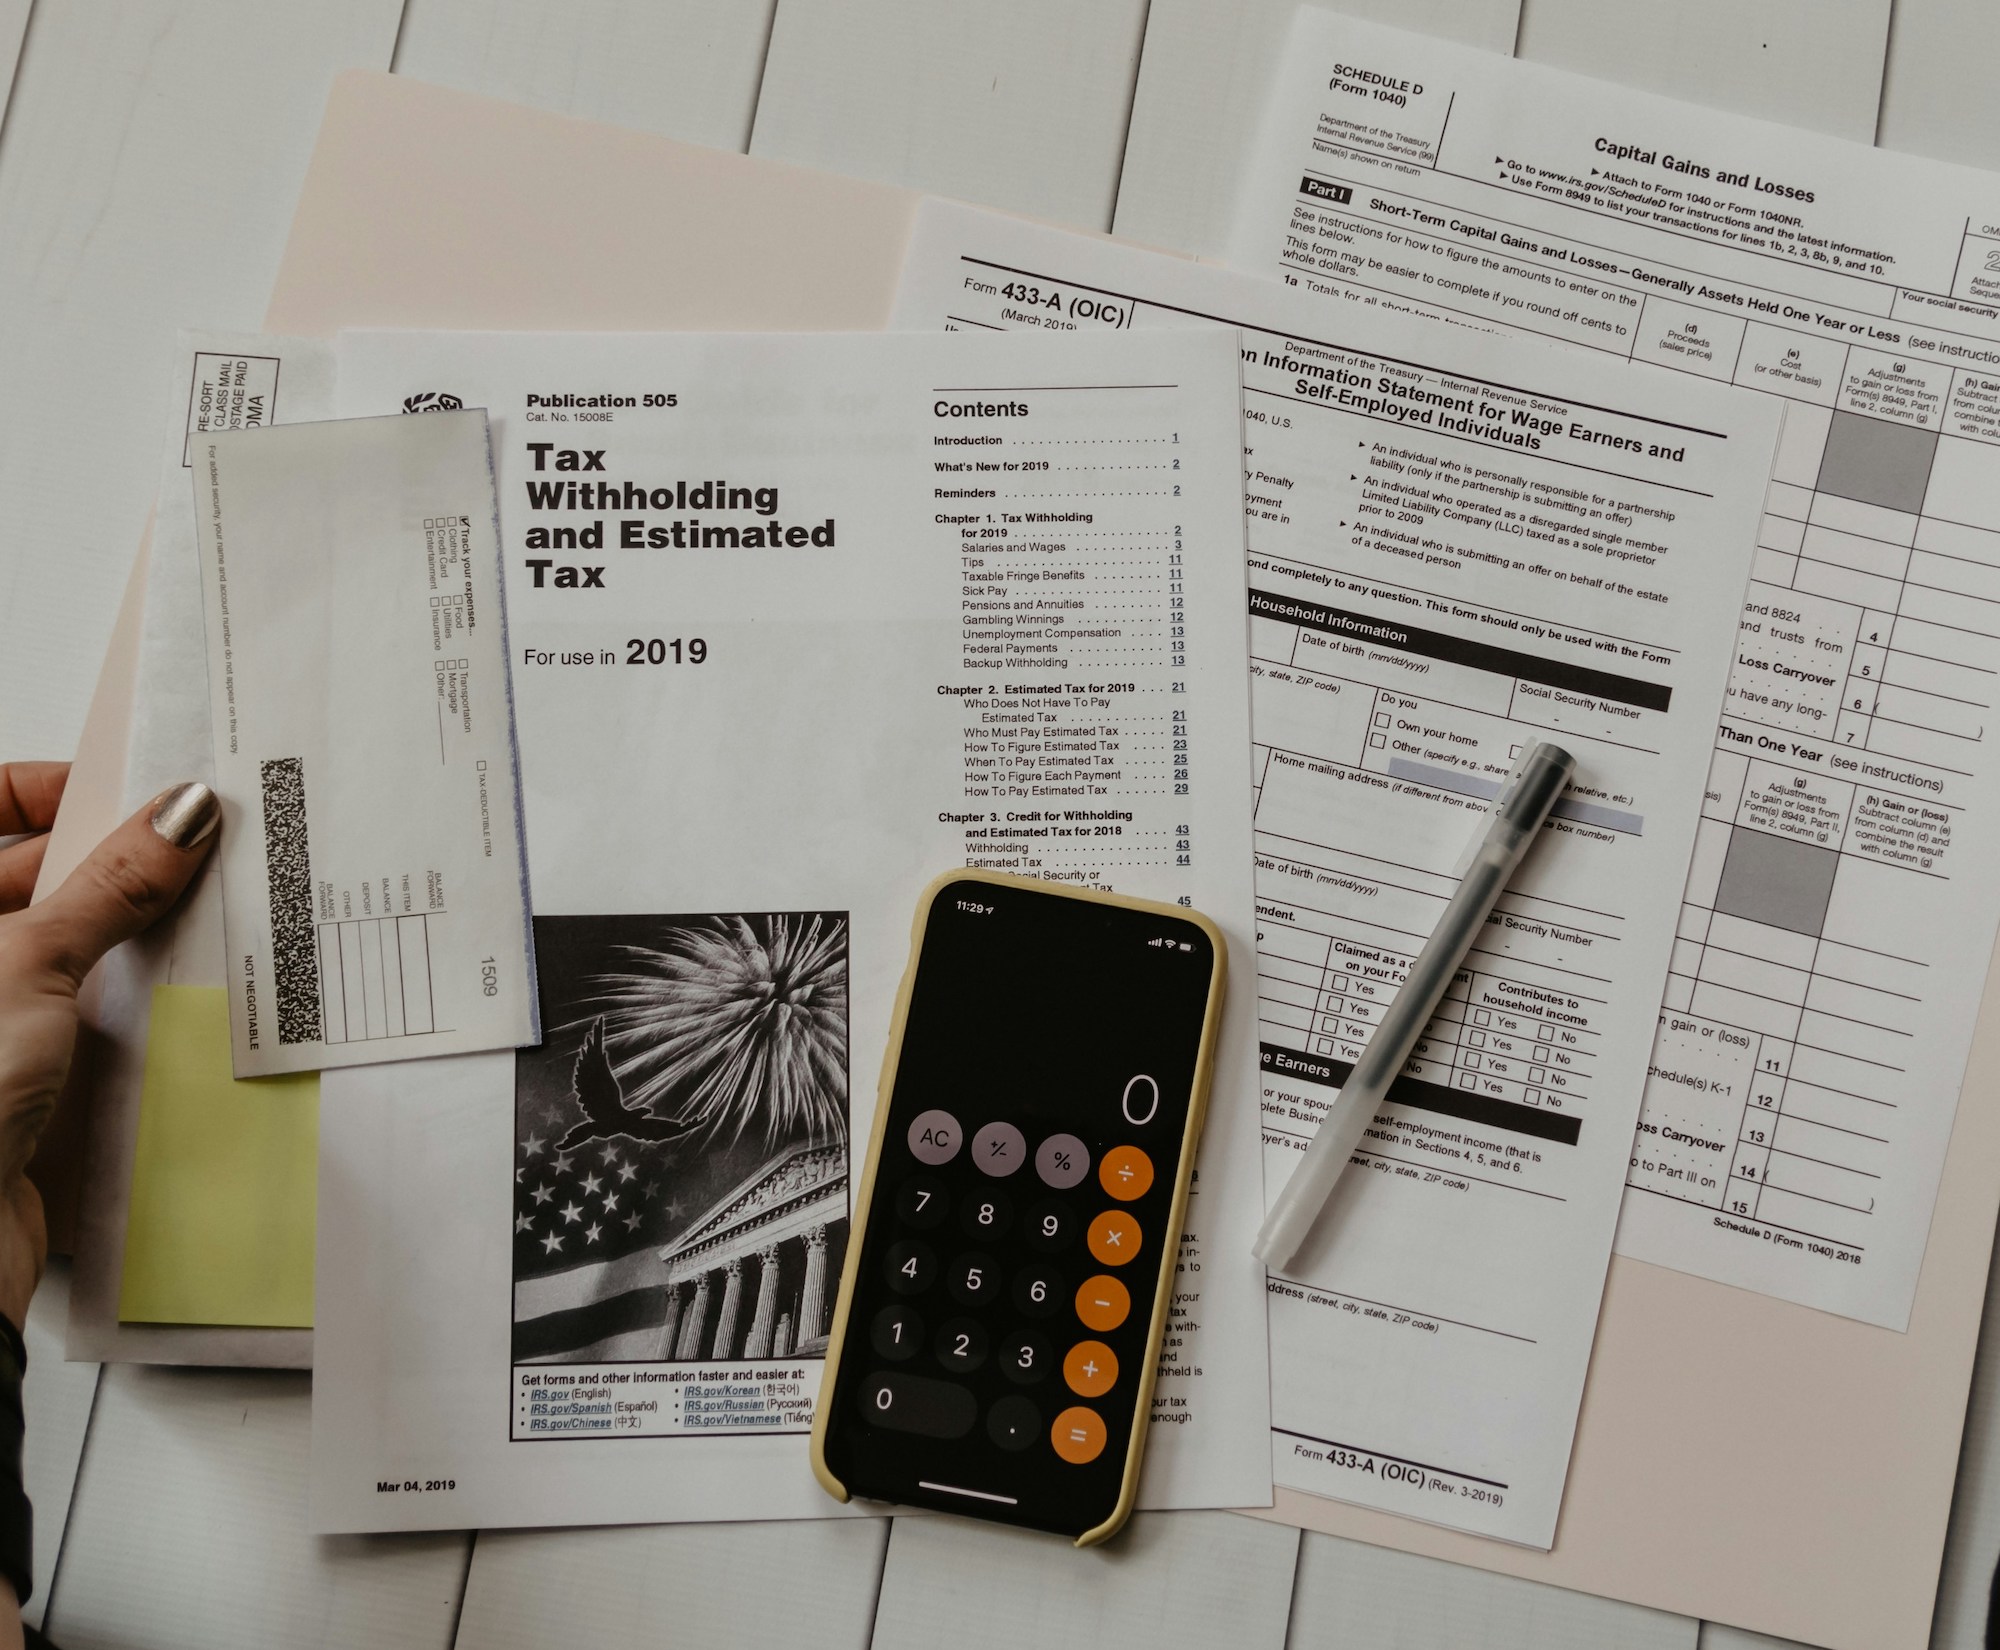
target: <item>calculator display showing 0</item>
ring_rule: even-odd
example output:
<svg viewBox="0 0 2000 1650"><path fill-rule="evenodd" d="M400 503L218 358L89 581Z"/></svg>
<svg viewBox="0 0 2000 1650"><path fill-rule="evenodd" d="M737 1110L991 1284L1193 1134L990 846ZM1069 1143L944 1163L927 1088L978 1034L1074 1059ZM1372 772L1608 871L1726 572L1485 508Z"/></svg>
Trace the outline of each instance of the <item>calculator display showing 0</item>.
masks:
<svg viewBox="0 0 2000 1650"><path fill-rule="evenodd" d="M815 1468L832 1491L1002 1520L1093 1541L1114 1531L1129 1509L1162 1329L1170 1306L1187 1173L1198 1135L1222 971L1222 945L1210 923L1184 911L971 871L941 881L926 895L856 1222L815 1429Z"/></svg>

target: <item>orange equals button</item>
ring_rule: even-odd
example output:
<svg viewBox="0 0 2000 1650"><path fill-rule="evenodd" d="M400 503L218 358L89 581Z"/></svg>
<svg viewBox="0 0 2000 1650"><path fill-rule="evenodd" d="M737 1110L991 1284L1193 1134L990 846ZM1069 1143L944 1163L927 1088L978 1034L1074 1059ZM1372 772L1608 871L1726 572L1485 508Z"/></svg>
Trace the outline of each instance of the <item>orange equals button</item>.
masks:
<svg viewBox="0 0 2000 1650"><path fill-rule="evenodd" d="M1101 1453L1107 1440L1107 1430L1104 1422L1095 1412L1085 1406L1072 1406L1056 1416L1051 1429L1051 1442L1059 1457L1072 1464L1087 1464Z"/></svg>

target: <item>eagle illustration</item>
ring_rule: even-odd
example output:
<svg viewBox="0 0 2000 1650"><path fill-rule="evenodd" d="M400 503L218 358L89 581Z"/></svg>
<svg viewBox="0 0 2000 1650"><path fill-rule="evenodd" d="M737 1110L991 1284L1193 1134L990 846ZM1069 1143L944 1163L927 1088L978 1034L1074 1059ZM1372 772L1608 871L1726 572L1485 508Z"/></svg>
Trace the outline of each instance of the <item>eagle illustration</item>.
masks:
<svg viewBox="0 0 2000 1650"><path fill-rule="evenodd" d="M577 1056L572 1079L572 1096L585 1116L555 1143L559 1153L593 1139L623 1136L638 1142L655 1143L676 1140L692 1132L693 1125L677 1117L660 1116L647 1107L629 1108L604 1046L604 1022L601 1015L588 1026Z"/></svg>

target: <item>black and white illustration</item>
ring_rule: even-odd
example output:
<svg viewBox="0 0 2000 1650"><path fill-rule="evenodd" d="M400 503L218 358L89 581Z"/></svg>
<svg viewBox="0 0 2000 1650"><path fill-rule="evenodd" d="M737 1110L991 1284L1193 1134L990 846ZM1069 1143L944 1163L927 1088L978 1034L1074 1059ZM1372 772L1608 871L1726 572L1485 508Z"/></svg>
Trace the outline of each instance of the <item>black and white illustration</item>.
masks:
<svg viewBox="0 0 2000 1650"><path fill-rule="evenodd" d="M848 1229L848 916L842 912L535 918L545 1042L516 1056L513 1353L515 1365L793 1360L823 1355Z"/></svg>

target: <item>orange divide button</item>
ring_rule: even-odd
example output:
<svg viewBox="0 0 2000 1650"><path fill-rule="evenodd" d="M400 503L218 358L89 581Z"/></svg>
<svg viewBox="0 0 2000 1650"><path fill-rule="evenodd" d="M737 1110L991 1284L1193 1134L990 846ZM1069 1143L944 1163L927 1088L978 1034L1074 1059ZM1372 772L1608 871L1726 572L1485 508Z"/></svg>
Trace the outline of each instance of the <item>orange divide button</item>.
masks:
<svg viewBox="0 0 2000 1650"><path fill-rule="evenodd" d="M1116 1278L1106 1274L1099 1274L1088 1279L1079 1287L1075 1300L1076 1315L1088 1328L1100 1332L1110 1332L1124 1322L1130 1311L1130 1296L1125 1286Z"/></svg>
<svg viewBox="0 0 2000 1650"><path fill-rule="evenodd" d="M1054 1420L1051 1430L1051 1443L1060 1457L1071 1464L1087 1464L1101 1454L1107 1440L1107 1429L1101 1417L1087 1407L1073 1406L1061 1412Z"/></svg>
<svg viewBox="0 0 2000 1650"><path fill-rule="evenodd" d="M1153 1184L1154 1170L1149 1156L1137 1146L1121 1145L1110 1149L1102 1158L1099 1169L1100 1183L1108 1194L1122 1201L1132 1201L1144 1195Z"/></svg>
<svg viewBox="0 0 2000 1650"><path fill-rule="evenodd" d="M1141 1230L1136 1220L1123 1210L1105 1210L1092 1220L1086 1234L1087 1247L1094 1258L1104 1265L1121 1265L1137 1257L1142 1243Z"/></svg>

